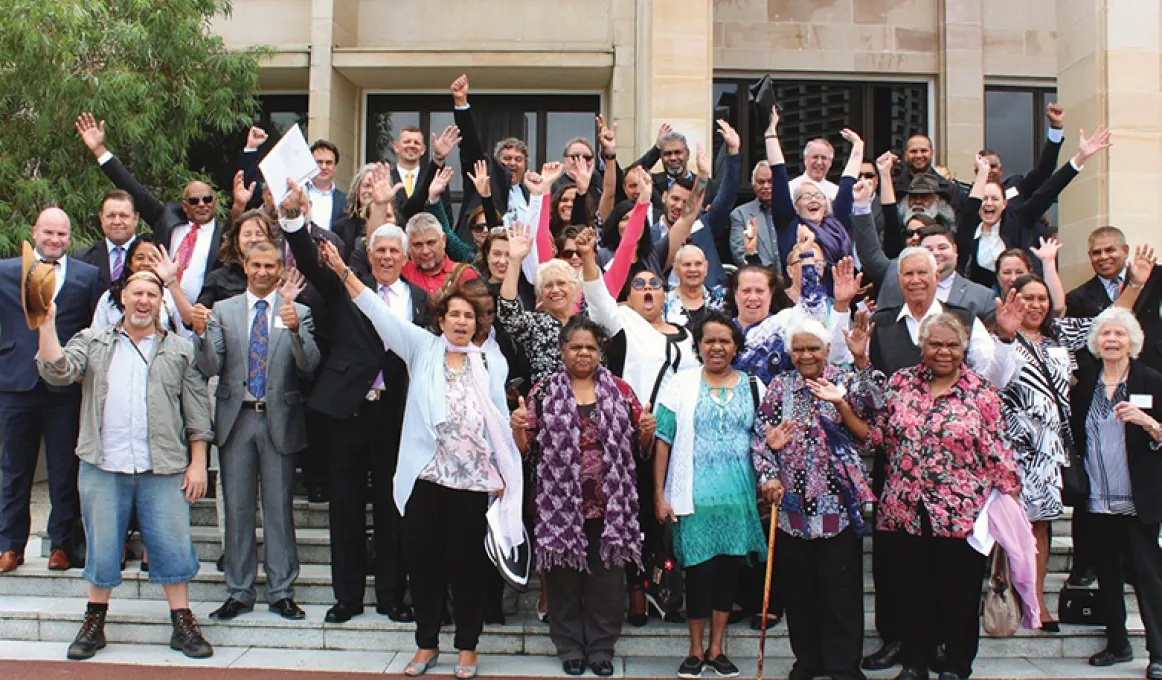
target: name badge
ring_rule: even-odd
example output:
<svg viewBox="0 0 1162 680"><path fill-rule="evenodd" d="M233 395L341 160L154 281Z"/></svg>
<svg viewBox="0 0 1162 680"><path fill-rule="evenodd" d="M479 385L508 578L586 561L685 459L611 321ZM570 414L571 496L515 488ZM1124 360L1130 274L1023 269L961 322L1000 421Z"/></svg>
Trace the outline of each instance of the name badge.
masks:
<svg viewBox="0 0 1162 680"><path fill-rule="evenodd" d="M1147 394L1131 394L1129 400L1132 405L1142 409L1153 409L1153 395Z"/></svg>
<svg viewBox="0 0 1162 680"><path fill-rule="evenodd" d="M275 316L273 323L274 328L286 329L286 325L281 316Z"/></svg>
<svg viewBox="0 0 1162 680"><path fill-rule="evenodd" d="M1056 362L1067 363L1069 362L1069 349L1062 347L1050 347L1047 351L1049 357Z"/></svg>

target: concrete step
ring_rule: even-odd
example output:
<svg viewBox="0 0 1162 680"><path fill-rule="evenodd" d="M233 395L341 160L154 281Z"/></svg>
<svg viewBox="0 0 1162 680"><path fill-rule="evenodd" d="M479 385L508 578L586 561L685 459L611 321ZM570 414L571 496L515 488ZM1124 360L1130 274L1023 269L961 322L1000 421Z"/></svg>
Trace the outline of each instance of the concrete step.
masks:
<svg viewBox="0 0 1162 680"><path fill-rule="evenodd" d="M194 601L191 605L208 640L217 647L248 647L258 644L266 648L306 650L355 650L385 652L414 651L414 625L396 623L368 612L344 624L328 624L323 621L326 606L306 605L307 618L302 621L287 621L261 607L230 622L216 622L208 614L220 604L216 601ZM86 603L85 597L24 597L0 596L0 640L52 641L66 644L75 637ZM1103 648L1105 640L1100 628L1064 626L1060 635L1022 630L1009 639L981 638L980 659L1016 658L1058 658L1081 659ZM151 600L125 600L115 597L110 608L106 633L110 643L167 644L171 630L166 602ZM546 625L528 616L510 618L506 626L486 625L478 649L483 654L551 655L555 652ZM644 628L624 627L616 653L628 657L659 656L679 659L687 653L687 626L653 621ZM757 633L742 623L730 627L726 651L731 657L746 658L757 656ZM785 624L768 630L767 657L786 659L791 657ZM1141 618L1131 613L1127 622L1136 649L1144 652L1144 636ZM870 614L865 617L865 649L872 652L878 645ZM441 648L453 649L451 627L446 627L441 636Z"/></svg>

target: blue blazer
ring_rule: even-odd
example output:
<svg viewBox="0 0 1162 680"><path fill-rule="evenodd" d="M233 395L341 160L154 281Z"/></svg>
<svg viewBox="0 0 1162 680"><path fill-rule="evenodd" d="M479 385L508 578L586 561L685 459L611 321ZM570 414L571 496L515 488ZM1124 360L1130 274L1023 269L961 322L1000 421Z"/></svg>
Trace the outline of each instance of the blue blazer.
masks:
<svg viewBox="0 0 1162 680"><path fill-rule="evenodd" d="M35 388L40 380L34 360L39 348L38 331L28 329L22 309L20 289L21 257L0 260L0 392L27 392ZM66 279L56 299L57 309L56 326L62 347L79 331L90 326L96 305L103 291L99 282L99 269L70 255L67 261ZM79 384L61 388L48 386L49 390L60 391L80 390Z"/></svg>

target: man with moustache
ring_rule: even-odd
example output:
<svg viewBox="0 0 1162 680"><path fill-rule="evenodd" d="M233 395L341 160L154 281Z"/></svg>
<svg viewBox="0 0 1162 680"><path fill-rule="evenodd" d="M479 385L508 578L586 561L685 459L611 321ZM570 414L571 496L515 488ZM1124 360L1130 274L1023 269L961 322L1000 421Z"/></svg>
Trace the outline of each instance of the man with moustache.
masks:
<svg viewBox="0 0 1162 680"><path fill-rule="evenodd" d="M43 438L51 504L48 525L50 547L49 570L67 570L71 566L66 550L80 514L77 492L77 461L74 453L77 443L81 393L76 385L52 386L39 378L36 368L37 336L33 322L22 311L22 290L28 283L23 274L24 257L0 260L0 449L0 475L3 479L0 494L0 573L12 571L24 562L24 553L30 530L30 496ZM66 255L70 240L71 227L69 217L57 207L42 211L32 229L33 249L27 254L31 261L50 264L54 267L58 341L64 343L89 325L102 291L97 268Z"/></svg>
<svg viewBox="0 0 1162 680"><path fill-rule="evenodd" d="M956 272L958 253L954 237L947 227L938 224L921 230L919 245L933 254L937 267L937 284L935 295L938 301L969 310L976 318L985 321L991 319L995 311L995 298L991 290L967 279ZM880 308L901 306L904 298L898 275L898 267L889 267L885 275L877 301Z"/></svg>
<svg viewBox="0 0 1162 680"><path fill-rule="evenodd" d="M139 218L131 194L119 189L114 189L107 193L100 204L99 221L104 238L78 254L77 259L97 267L99 271L99 282L102 290L108 289L112 282L119 279L127 263L127 254L136 237L135 233Z"/></svg>
<svg viewBox="0 0 1162 680"><path fill-rule="evenodd" d="M754 200L734 208L730 214L730 241L731 251L735 264L741 267L747 263L745 243L747 224L753 219L757 219L758 254L761 264L782 271L777 242L771 211L772 187L772 171L767 160L757 162L752 172L752 186L756 196Z"/></svg>
<svg viewBox="0 0 1162 680"><path fill-rule="evenodd" d="M214 652L201 633L189 603L188 584L199 571L190 524L190 505L204 495L207 481L206 456L212 433L206 382L196 367L193 344L174 333L166 333L158 323L165 283L150 271L140 271L129 278L121 298L126 313L118 324L101 330L87 329L75 335L62 350L57 327L58 304L51 304L39 329L37 369L46 382L60 387L81 382L80 434L75 452L80 461L78 485L87 539L85 578L90 584L83 624L67 653L68 659L88 659L107 644L104 629L112 589L122 582L121 561L130 517L136 514L151 564L149 582L161 584L168 601L173 629L169 646L192 658L208 658Z"/></svg>

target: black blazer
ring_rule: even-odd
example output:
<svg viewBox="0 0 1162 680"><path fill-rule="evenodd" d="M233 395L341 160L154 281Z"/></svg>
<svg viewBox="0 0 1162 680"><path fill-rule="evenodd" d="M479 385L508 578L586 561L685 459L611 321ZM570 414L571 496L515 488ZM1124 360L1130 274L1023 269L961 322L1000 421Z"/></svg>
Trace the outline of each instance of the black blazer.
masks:
<svg viewBox="0 0 1162 680"><path fill-rule="evenodd" d="M508 210L509 194L511 187L511 172L490 153L485 151L470 108L454 109L454 122L461 130L460 159L464 190L460 212L455 221L455 231L459 237L467 242L471 242L471 232L466 218L483 202L467 174L474 171L474 165L479 160L485 160L489 165L489 171L493 206L499 216L504 216ZM528 197L527 189L522 185L521 190Z"/></svg>
<svg viewBox="0 0 1162 680"><path fill-rule="evenodd" d="M1138 361L1162 373L1162 264L1155 267L1145 284L1132 310L1142 327L1145 335L1145 343ZM1068 293L1066 299L1066 315L1072 317L1094 317L1113 304L1101 280L1095 276ZM1097 360L1086 350L1078 353L1079 372L1093 365Z"/></svg>
<svg viewBox="0 0 1162 680"><path fill-rule="evenodd" d="M74 258L98 268L98 283L103 292L111 286L111 274L108 256L108 250L105 238L101 238L95 243L75 255Z"/></svg>
<svg viewBox="0 0 1162 680"><path fill-rule="evenodd" d="M427 203L427 197L433 177L443 167L430 160L427 164L420 167L417 182L410 197L401 189L394 198L394 205L399 222L398 226L404 228L411 217L425 210ZM450 196L451 190L450 185L441 195L441 201L450 221L454 214ZM397 168L393 166L391 170L391 180L393 184L402 183L403 179ZM466 188L471 183L466 182Z"/></svg>
<svg viewBox="0 0 1162 680"><path fill-rule="evenodd" d="M163 204L114 156L100 168L116 187L129 193L133 198L136 209L144 221L152 227L154 241L169 249L171 245L171 235L175 228L190 223L178 202L172 201ZM218 256L223 236L230 230L229 217L218 214L214 222L215 226L205 268L207 279L213 270L221 266Z"/></svg>
<svg viewBox="0 0 1162 680"><path fill-rule="evenodd" d="M1125 438L1133 501L1138 518L1144 522L1154 524L1162 522L1162 477L1162 451L1151 450L1152 436L1138 425L1125 424ZM1070 422L1077 453L1085 459L1087 451L1087 436L1085 424L1100 378L1100 362L1092 367L1078 373L1078 382L1071 391L1071 413ZM1162 374L1137 360L1131 360L1127 383L1129 395L1145 394L1153 396L1154 408L1142 410L1156 420L1162 419Z"/></svg>
<svg viewBox="0 0 1162 680"><path fill-rule="evenodd" d="M350 298L345 287L334 273L319 262L314 241L305 229L285 234L298 268L321 295L329 310L327 322L333 345L319 373L309 401L309 407L334 418L347 419L356 413L379 372L383 371L386 384L392 386L392 391L406 395L408 380L407 366L395 353L384 350L383 342L370 322ZM425 326L429 319L428 296L421 288L409 283L412 300L413 322L419 326ZM364 280L365 285L375 286L374 280Z"/></svg>
<svg viewBox="0 0 1162 680"><path fill-rule="evenodd" d="M1011 176L1002 182L1007 194L1011 190L1018 192L1008 202L1009 209L1019 209L1027 199L1034 194L1054 172L1063 142L1055 142L1046 140L1045 144L1034 168L1028 174Z"/></svg>

